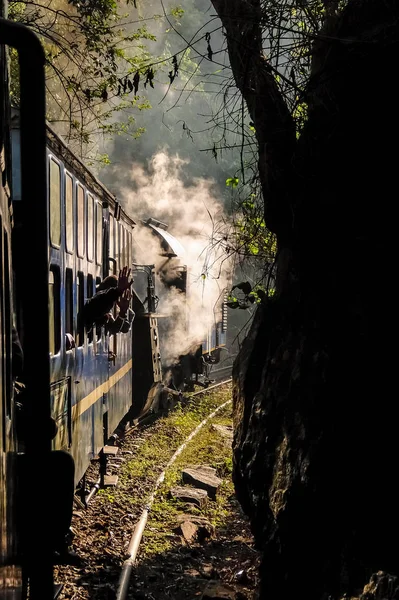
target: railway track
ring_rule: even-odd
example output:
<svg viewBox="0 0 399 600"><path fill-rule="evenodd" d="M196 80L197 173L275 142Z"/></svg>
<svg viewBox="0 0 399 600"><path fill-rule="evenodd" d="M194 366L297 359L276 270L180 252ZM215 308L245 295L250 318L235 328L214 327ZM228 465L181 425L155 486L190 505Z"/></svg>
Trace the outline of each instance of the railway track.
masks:
<svg viewBox="0 0 399 600"><path fill-rule="evenodd" d="M75 504L80 508L86 508L103 485L103 477L106 472L107 465L101 462L101 458L100 455L97 459L100 465L100 473L94 484L87 495L85 491L85 481L83 480L81 484L83 489L80 489L75 497ZM155 414L151 413L137 423L125 430L123 437L114 436L113 443L120 442L135 431L155 421L159 417ZM207 393L230 382L232 377L229 377L195 392L193 392L181 397L182 403L187 404L191 399L193 397ZM101 469L103 469L103 473L101 476Z"/></svg>
<svg viewBox="0 0 399 600"><path fill-rule="evenodd" d="M101 489L99 497L96 492L92 494L91 501L84 511L83 504L76 508L72 526L75 532L74 548L84 562L79 577L73 567L63 566L57 568L57 581L63 583L65 590L61 598L92 599L115 598L116 589L127 587L129 577L124 574L121 582L120 558L130 558L131 566L128 570L135 568L135 560L132 561L132 550L141 548L138 534L132 539L133 526L141 522L144 532L144 509L148 512L151 507L151 501L163 480L163 475L194 436L204 426L206 419L211 417L204 414L204 407L209 407L211 415L221 409L215 405L217 401L223 403L231 398L223 391L215 397L216 392L230 382L230 378L187 395L187 402L177 414L176 419L182 419L178 415L192 414L197 421L193 431L186 427L185 439L178 438L174 444L172 436L164 450L160 450L156 439L158 431L162 431L164 419L158 421L149 427L136 427L135 432L131 430L121 445L119 454L110 460L111 471L121 474L120 483L116 488ZM138 466L137 452L141 453L142 444L154 449L152 464L147 466L143 474L134 475L137 471L129 471L132 460ZM104 564L112 550L111 565L104 570ZM94 463L90 475L91 482L95 479ZM198 403L194 412L190 411L196 398ZM111 536L108 543L104 542L109 530ZM112 595L106 595L105 591L112 588ZM186 423L193 423L191 415ZM180 445L171 457L171 454L178 444ZM129 500L134 500L133 506L129 506ZM173 420L174 410L169 415ZM125 555L129 546L129 556ZM129 472L128 481L125 473ZM90 588L90 595L86 595Z"/></svg>
<svg viewBox="0 0 399 600"><path fill-rule="evenodd" d="M125 600L127 596L129 582L132 570L136 560L140 544L152 505L159 487L163 483L167 471L190 442L208 422L222 409L233 401L230 399L222 404L204 419L200 423L187 437L171 457L164 469L156 481L152 493L148 498L144 509L134 529L127 552L128 556L123 565L117 592L116 600ZM216 388L230 381L228 380L192 394L194 396Z"/></svg>

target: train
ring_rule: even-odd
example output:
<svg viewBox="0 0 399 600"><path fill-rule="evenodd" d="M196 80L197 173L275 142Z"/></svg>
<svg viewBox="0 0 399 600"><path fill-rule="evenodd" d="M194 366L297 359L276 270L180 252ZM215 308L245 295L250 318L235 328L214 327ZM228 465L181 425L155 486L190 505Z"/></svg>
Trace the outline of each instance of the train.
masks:
<svg viewBox="0 0 399 600"><path fill-rule="evenodd" d="M165 224L154 217L136 220L45 121L44 53L39 41L28 28L7 21L1 3L0 28L0 54L2 75L0 83L0 162L2 169L0 192L0 266L1 292L0 313L1 374L0 494L0 598L54 598L52 528L58 516L52 491L62 479L71 476L63 457L67 455L73 463L73 491L79 484L85 493L85 473L93 458L100 456L111 440L128 426L153 413L167 409L171 400L196 384L209 384L209 367L219 362L222 349L226 346L227 319L225 290L221 289L217 301L207 308L209 315L200 337L191 334L187 300L190 292L190 271L184 260L184 249ZM82 317L86 303L96 292L107 277L118 274L127 265L134 277L130 303L132 321L126 332L110 333L103 323L88 327ZM22 444L18 428L19 407L15 373L16 355L14 344L15 335L20 340L24 358L23 376L25 421L28 425ZM18 111L10 106L7 63L7 46L17 49L20 65L20 106ZM179 313L158 311L159 285L166 295L169 290L179 294ZM159 252L143 257L136 242L136 233L144 230L156 241ZM172 353L163 351L176 328L178 316L184 342ZM42 552L36 552L39 537Z"/></svg>

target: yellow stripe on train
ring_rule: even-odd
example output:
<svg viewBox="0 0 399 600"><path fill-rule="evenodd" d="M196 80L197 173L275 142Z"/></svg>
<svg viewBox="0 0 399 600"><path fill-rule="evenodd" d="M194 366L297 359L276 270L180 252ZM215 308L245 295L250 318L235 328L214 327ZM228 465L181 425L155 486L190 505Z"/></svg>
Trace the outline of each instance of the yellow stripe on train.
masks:
<svg viewBox="0 0 399 600"><path fill-rule="evenodd" d="M90 393L75 404L72 408L72 420L74 421L94 404L118 382L123 377L132 369L132 359L131 359L122 367L105 382L99 386Z"/></svg>

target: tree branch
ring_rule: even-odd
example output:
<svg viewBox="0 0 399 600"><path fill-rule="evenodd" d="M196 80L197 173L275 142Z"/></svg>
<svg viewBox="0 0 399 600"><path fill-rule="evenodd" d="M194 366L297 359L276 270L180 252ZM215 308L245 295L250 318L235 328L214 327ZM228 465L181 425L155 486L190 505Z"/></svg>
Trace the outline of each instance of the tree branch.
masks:
<svg viewBox="0 0 399 600"><path fill-rule="evenodd" d="M265 220L269 229L278 235L279 239L289 237L292 229L292 210L289 190L286 186L296 139L294 122L287 106L279 90L271 68L263 54L261 22L263 17L260 0L211 0L225 30L230 61L235 81L246 102L250 116L254 124L259 148L259 172L265 206Z"/></svg>

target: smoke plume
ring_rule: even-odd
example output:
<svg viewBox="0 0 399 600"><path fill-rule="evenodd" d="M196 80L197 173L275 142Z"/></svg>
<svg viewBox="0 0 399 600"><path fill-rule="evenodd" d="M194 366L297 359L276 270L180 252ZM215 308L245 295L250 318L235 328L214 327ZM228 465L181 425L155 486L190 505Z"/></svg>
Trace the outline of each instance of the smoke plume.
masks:
<svg viewBox="0 0 399 600"><path fill-rule="evenodd" d="M168 317L169 326L167 346L162 348L163 362L169 364L195 344L206 339L210 327L215 320L219 320L221 303L224 292L231 280L231 266L223 244L228 232L228 223L220 200L217 195L217 189L212 180L197 178L186 181L185 172L189 167L189 161L176 155L172 156L161 150L149 161L147 167L141 163L134 163L128 173L124 171L124 186L121 190L121 198L126 209L134 216L136 221L154 218L168 225L167 232L174 236L184 249L178 248L179 257L166 256L158 240L147 227L137 226L134 232L136 252L135 261L144 264L155 264L156 280L156 292L159 298L158 312ZM187 295L181 292L180 269L183 265L187 266Z"/></svg>

